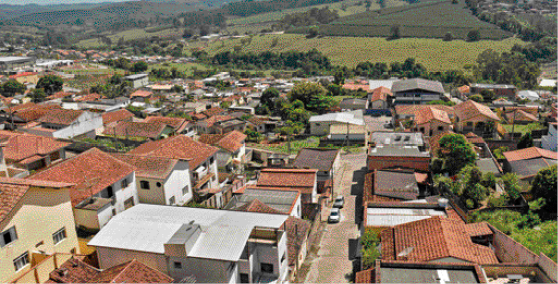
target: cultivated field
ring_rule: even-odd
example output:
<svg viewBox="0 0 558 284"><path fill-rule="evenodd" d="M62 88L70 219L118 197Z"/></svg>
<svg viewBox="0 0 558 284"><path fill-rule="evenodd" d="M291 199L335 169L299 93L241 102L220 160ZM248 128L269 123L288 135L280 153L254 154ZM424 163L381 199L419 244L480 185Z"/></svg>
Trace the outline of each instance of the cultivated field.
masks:
<svg viewBox="0 0 558 284"><path fill-rule="evenodd" d="M500 52L508 50L515 44L524 44L520 39L511 38L500 41L482 41L469 43L461 40L456 40L449 42L445 42L440 39L425 39L409 38L391 41L381 38L347 37L328 37L308 39L303 35L284 34L282 35L272 35L254 36L250 43L242 44L240 39L230 39L222 41L216 41L209 43L200 41L188 44L187 50L194 48L202 48L211 55L223 51L233 51L234 46L240 46L243 52L260 52L264 51L281 52L292 50L303 51L308 51L315 48L330 58L333 64L354 67L359 63L365 61L390 63L396 61L402 62L409 57L413 57L420 63L424 64L429 71L438 71L460 69L467 64L474 64L478 55L485 50L490 48ZM274 39L277 39L276 45L272 47Z"/></svg>
<svg viewBox="0 0 558 284"><path fill-rule="evenodd" d="M111 35L107 35L112 41L114 46L122 36L126 42L128 40L148 38L155 36L162 37L178 36L182 36L183 29L170 29L166 29L154 32L149 32L145 29L134 29L128 30ZM99 39L88 39L80 41L77 45L81 47L88 48L94 48L103 45Z"/></svg>
<svg viewBox="0 0 558 284"><path fill-rule="evenodd" d="M464 0L460 0L458 4L453 4L451 0L433 1L410 5L367 12L344 17L329 24L321 25L319 30L321 35L336 36L355 36L378 37L391 37L391 28L395 25L400 25L400 37L435 38L443 38L446 33L451 32L454 38L465 39L468 32L475 29L479 30L481 39L493 39L498 40L512 36L510 32L505 32L498 27L477 19L465 5ZM301 28L291 31L298 33L306 33L306 28Z"/></svg>

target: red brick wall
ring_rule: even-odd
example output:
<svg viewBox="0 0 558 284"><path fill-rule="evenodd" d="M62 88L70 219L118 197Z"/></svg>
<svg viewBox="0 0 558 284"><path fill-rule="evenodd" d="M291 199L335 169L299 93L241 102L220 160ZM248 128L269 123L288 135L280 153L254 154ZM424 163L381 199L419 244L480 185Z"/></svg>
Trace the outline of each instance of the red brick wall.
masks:
<svg viewBox="0 0 558 284"><path fill-rule="evenodd" d="M378 157L368 156L368 170L370 171L382 169L393 168L398 167L405 168L409 168L421 171L429 171L430 157Z"/></svg>

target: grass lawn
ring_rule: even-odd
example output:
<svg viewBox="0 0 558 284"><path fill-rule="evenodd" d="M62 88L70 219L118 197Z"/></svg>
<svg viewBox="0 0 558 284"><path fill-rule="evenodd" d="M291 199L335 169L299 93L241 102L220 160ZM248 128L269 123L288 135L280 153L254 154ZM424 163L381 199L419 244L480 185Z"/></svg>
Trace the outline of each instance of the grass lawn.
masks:
<svg viewBox="0 0 558 284"><path fill-rule="evenodd" d="M310 137L303 140L299 140L291 141L291 150L290 154L297 154L300 149L308 147L319 147L319 137ZM274 145L254 144L250 143L249 147L267 150L287 154L289 154L287 141L283 143Z"/></svg>
<svg viewBox="0 0 558 284"><path fill-rule="evenodd" d="M413 57L430 71L461 70L465 64L476 64L476 60L479 54L488 48L501 52L510 50L514 44L524 44L520 39L512 38L499 41L489 41L467 42L460 40L446 42L439 39L430 39L408 38L389 41L383 38L349 37L327 37L307 39L304 35L290 34L281 34L279 35L270 35L254 36L251 42L243 45L240 39L233 39L223 40L224 44L219 41L209 43L200 41L190 42L186 50L196 47L201 47L211 55L225 51L233 51L234 46L240 46L243 52L260 52L264 51L283 52L292 50L307 51L315 48L328 56L334 65L340 65L353 68L359 63L364 61L389 63L397 61L402 62L409 57ZM274 39L278 39L276 47L271 47Z"/></svg>
<svg viewBox="0 0 558 284"><path fill-rule="evenodd" d="M524 125L520 125L516 124L514 130L515 133L522 133L522 135L533 130L540 130L546 128L542 125L537 123L533 123L533 124ZM511 124L502 124L502 125L507 132L510 133L512 132L513 125Z"/></svg>

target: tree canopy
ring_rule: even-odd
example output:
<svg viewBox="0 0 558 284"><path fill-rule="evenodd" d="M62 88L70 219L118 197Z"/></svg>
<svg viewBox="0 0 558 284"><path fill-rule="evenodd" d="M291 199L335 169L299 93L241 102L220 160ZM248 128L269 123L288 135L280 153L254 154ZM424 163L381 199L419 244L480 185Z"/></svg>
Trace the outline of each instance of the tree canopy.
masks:
<svg viewBox="0 0 558 284"><path fill-rule="evenodd" d="M3 95L7 97L13 97L15 94L20 93L24 93L26 89L25 85L15 80L12 79L2 84L1 89L2 95Z"/></svg>
<svg viewBox="0 0 558 284"><path fill-rule="evenodd" d="M63 80L61 77L54 75L48 75L39 79L39 80L36 86L37 89L43 89L47 95L52 95L53 93L61 91L63 87Z"/></svg>
<svg viewBox="0 0 558 284"><path fill-rule="evenodd" d="M557 213L557 165L553 165L553 166L541 169L533 179L530 191L534 198L535 199L540 199L544 200L544 205L539 212L544 218L548 217L555 217Z"/></svg>
<svg viewBox="0 0 558 284"><path fill-rule="evenodd" d="M451 133L443 136L439 141L438 158L443 159L443 170L453 175L459 172L464 167L473 163L477 159L477 155L472 145L466 139L464 135Z"/></svg>

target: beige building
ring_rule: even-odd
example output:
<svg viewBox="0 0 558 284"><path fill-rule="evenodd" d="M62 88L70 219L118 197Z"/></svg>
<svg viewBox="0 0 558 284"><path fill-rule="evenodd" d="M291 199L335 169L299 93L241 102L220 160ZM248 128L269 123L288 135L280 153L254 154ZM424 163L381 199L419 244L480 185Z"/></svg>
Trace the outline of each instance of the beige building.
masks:
<svg viewBox="0 0 558 284"><path fill-rule="evenodd" d="M48 280L48 274L52 270L49 265L60 254L72 255L79 252L79 248L72 211L69 189L74 184L4 178L0 178L0 282L15 282L24 283L43 282ZM66 260L57 259L61 262Z"/></svg>
<svg viewBox="0 0 558 284"><path fill-rule="evenodd" d="M456 118L455 128L458 132L463 133L467 133L472 132L476 134L483 134L487 129L487 125L492 122L493 123L500 121L500 118L486 106L475 102L471 100L462 103L455 106L454 107Z"/></svg>

